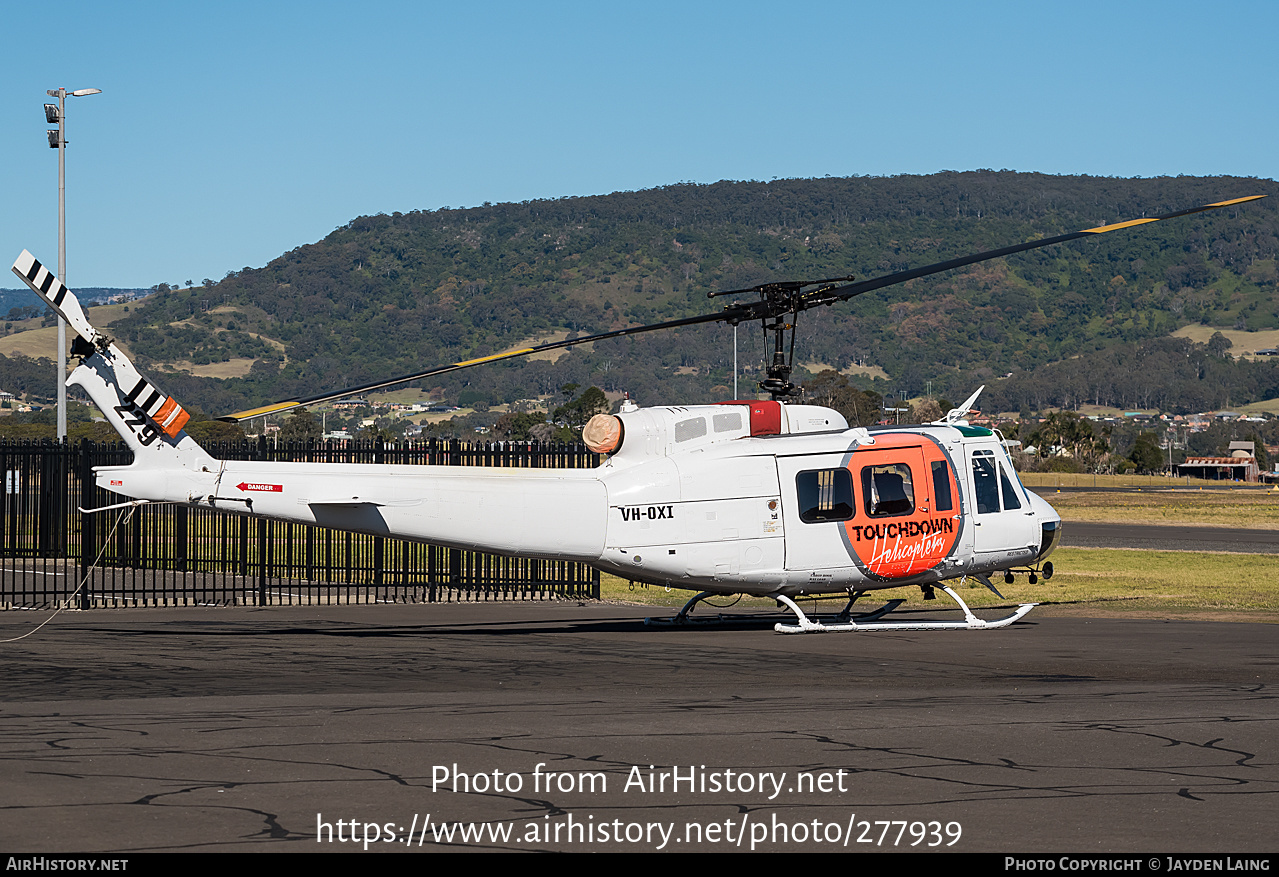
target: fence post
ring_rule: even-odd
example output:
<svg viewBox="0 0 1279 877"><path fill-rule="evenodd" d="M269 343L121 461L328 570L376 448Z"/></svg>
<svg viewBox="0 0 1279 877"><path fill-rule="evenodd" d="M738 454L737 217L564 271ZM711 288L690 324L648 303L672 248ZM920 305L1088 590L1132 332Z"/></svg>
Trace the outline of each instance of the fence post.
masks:
<svg viewBox="0 0 1279 877"><path fill-rule="evenodd" d="M66 442L57 442L51 446L52 452L41 455L38 522L39 532L38 540L39 550L38 556L49 558L65 557L67 544L67 494L69 489L70 447Z"/></svg>
<svg viewBox="0 0 1279 877"><path fill-rule="evenodd" d="M80 539L81 543L80 560L80 580L83 584L79 597L79 609L86 610L90 608L90 595L91 585L90 574L95 556L96 540L95 515L83 512L80 515ZM80 445L80 508L89 508L93 507L94 481L89 440L82 439Z"/></svg>
<svg viewBox="0 0 1279 877"><path fill-rule="evenodd" d="M174 522L175 540L174 550L175 554L174 561L175 572L188 572L189 510L186 506L179 505L174 508L175 518Z"/></svg>
<svg viewBox="0 0 1279 877"><path fill-rule="evenodd" d="M437 591L438 579L438 573L436 567L436 562L438 551L437 546L426 545L425 549L427 560L427 581L428 585L427 594L427 601L433 603L437 601L438 597Z"/></svg>
<svg viewBox="0 0 1279 877"><path fill-rule="evenodd" d="M267 606L267 571L268 559L267 554L269 542L267 536L267 520L263 517L258 517L258 554L259 568L257 606Z"/></svg>
<svg viewBox="0 0 1279 877"><path fill-rule="evenodd" d="M449 576L448 584L450 591L455 593L461 590L462 570L462 554L461 550L452 548L445 548L448 556ZM454 596L450 593L450 597Z"/></svg>
<svg viewBox="0 0 1279 877"><path fill-rule="evenodd" d="M316 527L307 525L305 528L306 538L306 577L309 582L313 583L316 579L315 571L316 537Z"/></svg>
<svg viewBox="0 0 1279 877"><path fill-rule="evenodd" d="M237 541L239 549L239 573L242 579L247 581L249 574L248 545L248 523L250 519L247 514L236 515L239 534Z"/></svg>

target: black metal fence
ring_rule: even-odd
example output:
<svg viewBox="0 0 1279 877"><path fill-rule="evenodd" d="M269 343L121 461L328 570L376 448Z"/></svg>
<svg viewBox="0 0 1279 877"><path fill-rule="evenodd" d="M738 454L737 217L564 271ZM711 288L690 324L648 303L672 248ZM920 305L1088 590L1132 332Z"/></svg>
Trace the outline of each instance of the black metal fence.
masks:
<svg viewBox="0 0 1279 877"><path fill-rule="evenodd" d="M483 554L388 538L269 520L246 514L173 505L150 505L95 514L79 512L120 502L121 497L93 485L93 466L128 464L132 454L122 445L0 442L0 469L6 481L0 518L0 608L35 608L64 603L84 580L74 603L82 608L163 605L286 604L459 601L599 597L599 572L584 564ZM401 444L363 443L239 443L209 449L222 459L558 468L597 466L598 458L582 446L527 443L476 444L434 440Z"/></svg>

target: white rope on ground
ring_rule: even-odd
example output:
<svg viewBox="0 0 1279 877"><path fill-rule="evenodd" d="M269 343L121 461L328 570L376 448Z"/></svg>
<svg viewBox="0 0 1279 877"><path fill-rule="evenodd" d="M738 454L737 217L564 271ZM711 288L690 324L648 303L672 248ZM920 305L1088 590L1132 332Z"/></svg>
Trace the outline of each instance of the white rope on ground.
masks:
<svg viewBox="0 0 1279 877"><path fill-rule="evenodd" d="M34 628L26 633L10 639L0 640L0 644L13 643L32 635L49 623L61 612L71 604L91 575L93 570L104 555L116 531L122 523L126 523L132 516L139 503L129 503L120 512L114 525L103 542L103 546L96 558L89 566L84 576L75 589L50 616Z"/></svg>

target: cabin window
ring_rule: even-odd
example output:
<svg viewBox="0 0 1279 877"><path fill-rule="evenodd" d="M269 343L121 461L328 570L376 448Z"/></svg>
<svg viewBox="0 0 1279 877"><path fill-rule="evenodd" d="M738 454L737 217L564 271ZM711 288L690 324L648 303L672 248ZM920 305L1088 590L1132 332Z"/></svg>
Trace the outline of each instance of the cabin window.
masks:
<svg viewBox="0 0 1279 877"><path fill-rule="evenodd" d="M978 514L1000 513L1000 488L993 451L976 451L972 457L972 469L974 492Z"/></svg>
<svg viewBox="0 0 1279 877"><path fill-rule="evenodd" d="M674 436L677 443L707 435L707 426L705 417L696 417L677 422L674 431Z"/></svg>
<svg viewBox="0 0 1279 877"><path fill-rule="evenodd" d="M930 462L933 486L934 504L935 511L949 511L953 509L953 498L949 473L949 467L945 461L934 461Z"/></svg>
<svg viewBox="0 0 1279 877"><path fill-rule="evenodd" d="M717 414L713 416L713 428L716 433L732 431L740 431L742 428L742 418L740 412L728 412L730 413Z"/></svg>
<svg viewBox="0 0 1279 877"><path fill-rule="evenodd" d="M796 481L800 521L812 523L849 520L854 517L854 505L851 475L846 468L804 471L797 474Z"/></svg>
<svg viewBox="0 0 1279 877"><path fill-rule="evenodd" d="M874 517L906 515L912 513L915 507L912 475L909 466L905 464L891 464L866 467L862 469L862 485L867 514Z"/></svg>

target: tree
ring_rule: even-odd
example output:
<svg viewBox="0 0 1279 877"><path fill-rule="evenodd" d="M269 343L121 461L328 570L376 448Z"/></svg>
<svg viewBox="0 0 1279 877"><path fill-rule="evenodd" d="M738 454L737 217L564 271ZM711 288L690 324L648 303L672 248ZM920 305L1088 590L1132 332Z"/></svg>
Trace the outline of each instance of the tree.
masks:
<svg viewBox="0 0 1279 877"><path fill-rule="evenodd" d="M1158 445L1156 435L1150 432L1142 432L1137 438L1133 449L1128 458L1136 467L1139 472L1146 473L1154 473L1165 469L1165 457Z"/></svg>
<svg viewBox="0 0 1279 877"><path fill-rule="evenodd" d="M298 409L285 421L280 430L280 439L284 441L297 441L320 440L322 436L322 429L320 421L304 407Z"/></svg>
<svg viewBox="0 0 1279 877"><path fill-rule="evenodd" d="M509 412L498 417L491 434L498 440L506 440L523 441L538 437L533 430L540 425L545 425L545 415L538 413L521 413Z"/></svg>
<svg viewBox="0 0 1279 877"><path fill-rule="evenodd" d="M1208 340L1207 345L1209 352L1218 358L1223 359L1228 356L1228 351L1232 348L1233 344L1224 334L1219 331L1213 334Z"/></svg>
<svg viewBox="0 0 1279 877"><path fill-rule="evenodd" d="M828 368L803 385L806 401L834 409L844 416L850 426L869 426L875 424L882 415L883 399L878 393L860 390L852 385L846 376Z"/></svg>
<svg viewBox="0 0 1279 877"><path fill-rule="evenodd" d="M1029 439L1036 446L1038 457L1045 458L1065 454L1073 458L1087 471L1095 472L1104 469L1109 450L1109 427L1103 427L1100 436L1090 421L1073 412L1061 411L1050 414Z"/></svg>
<svg viewBox="0 0 1279 877"><path fill-rule="evenodd" d="M576 399L555 409L551 418L558 422L563 422L579 436L583 427L595 414L608 413L611 407L604 392L595 386L591 386ZM575 391L577 384L568 384L561 390L571 392L570 387Z"/></svg>
<svg viewBox="0 0 1279 877"><path fill-rule="evenodd" d="M374 442L381 441L385 443L394 442L397 437L393 431L386 427L374 424L363 428L357 433L357 437L361 440Z"/></svg>
<svg viewBox="0 0 1279 877"><path fill-rule="evenodd" d="M185 431L201 445L207 449L212 445L218 442L236 442L245 440L245 434L243 429L239 424L225 423L217 421L192 421L185 426Z"/></svg>
<svg viewBox="0 0 1279 877"><path fill-rule="evenodd" d="M1260 471L1269 471L1269 461L1267 452L1265 447L1265 443L1257 433L1253 432L1248 436L1248 440L1252 440L1255 450L1255 455L1258 465Z"/></svg>
<svg viewBox="0 0 1279 877"><path fill-rule="evenodd" d="M926 399L912 406L908 421L915 424L926 424L939 420L944 416L944 412L938 402Z"/></svg>

